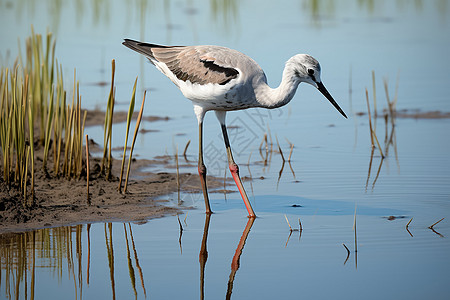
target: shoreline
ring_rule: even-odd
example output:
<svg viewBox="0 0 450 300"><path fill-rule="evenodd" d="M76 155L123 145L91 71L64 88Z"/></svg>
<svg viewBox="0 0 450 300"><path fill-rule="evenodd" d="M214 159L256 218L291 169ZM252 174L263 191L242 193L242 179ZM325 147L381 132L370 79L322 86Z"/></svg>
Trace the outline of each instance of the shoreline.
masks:
<svg viewBox="0 0 450 300"><path fill-rule="evenodd" d="M90 172L89 195L91 205L88 205L87 194L86 175L82 174L79 179L68 179L55 176L52 171L53 163L53 156L48 159L49 170L47 174L42 168L43 146L37 146L35 164L35 204L31 207L25 207L21 193L14 182L9 188L1 175L0 182L0 234L26 231L45 228L88 223L115 221L143 221L164 216L177 214L190 207L172 207L165 205L166 200L154 200L177 192L177 173L161 172L156 173L140 171L149 166L158 164L168 167L173 158L169 157L160 160L138 159L133 158L130 177L126 194L117 192L119 179L115 175L120 174L121 160L113 159L111 174L113 179L107 181L100 171L101 158L90 156ZM185 173L179 173L179 179L181 183L180 191L194 193L201 193L201 185L197 174ZM98 111L88 111L89 126L103 125L104 120L104 112ZM208 176L208 187L211 192L224 187L223 179ZM91 139L89 141L90 153L94 153L102 150L96 142ZM116 112L113 121L118 123L125 120L126 113ZM168 121L167 117L151 117L146 117L147 121Z"/></svg>

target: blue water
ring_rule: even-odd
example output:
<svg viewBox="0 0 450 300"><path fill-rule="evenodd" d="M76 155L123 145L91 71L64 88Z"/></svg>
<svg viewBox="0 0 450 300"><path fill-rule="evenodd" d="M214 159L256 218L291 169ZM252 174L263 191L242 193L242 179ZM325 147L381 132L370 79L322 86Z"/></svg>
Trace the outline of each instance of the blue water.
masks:
<svg viewBox="0 0 450 300"><path fill-rule="evenodd" d="M449 112L450 46L450 1L324 1L279 2L241 1L153 1L104 3L100 1L46 2L35 3L31 1L0 2L0 60L3 65L12 65L18 49L17 40L23 45L33 23L35 32L53 31L57 40L56 55L66 74L67 86L71 86L73 69L77 69L83 107L103 109L110 87L96 85L104 81L109 83L111 58L116 60L116 110L127 110L134 79L138 76L138 104L144 89L149 90L144 115L170 116L170 121L144 122L142 128L158 130L138 136L135 152L137 157L148 158L175 152L191 140L187 155L195 167L197 152L197 123L190 104L171 82L138 55L121 45L123 37L164 44L217 44L240 50L255 59L265 71L271 86L279 85L285 60L297 53L309 53L321 62L323 83L350 118L345 120L313 87L302 84L291 104L276 110L255 109L228 114L231 144L249 197L258 216L248 235L234 279L231 297L235 299L259 298L362 299L444 299L450 295L448 284L450 265L450 196L449 119L396 119L393 143L386 148L384 119L376 120L377 134L386 157L383 161L376 148L371 164L371 147L367 115L357 117L356 112L366 112L365 87L368 91L373 110L372 70L375 74L378 112L387 107L383 80L387 79L391 100L398 86L397 109ZM81 248L76 250L75 233L65 235L48 229L43 235L55 238L48 248L35 247L36 267L35 298L108 298L131 299L135 297L129 264L123 223L113 223L114 277L110 276L104 224L98 223L90 228L89 286L87 282L88 257L87 226L79 228ZM201 193L181 193L186 209L180 218L184 228L180 248L178 219L173 216L150 221L142 225L131 224L147 297L155 299L199 298L201 293L199 256L205 227L204 204ZM205 268L204 291L205 299L223 298L227 293L232 261L247 223L246 212L237 192L227 194L211 193L212 214L207 239L208 257ZM0 285L0 298L14 298L16 281L6 282L8 266L17 273L17 262L7 263L7 256L26 248L27 278L18 281L20 298L31 291L32 248L29 239L25 248L18 243L19 237L14 243L4 238L0 246L2 258ZM219 125L211 112L205 119L205 162L211 175L223 177L227 167ZM281 155L275 150L266 165L258 150L263 137L269 130L275 149L277 137L285 157L290 153L290 142L294 144L290 168L287 161L280 177ZM130 250L137 298L145 298L133 250ZM113 147L123 146L124 126L118 123L113 130ZM99 143L103 137L101 126L86 128L88 135ZM73 250L72 258L57 250L57 236ZM303 232L289 232L285 214L293 227L298 228L298 217L303 225ZM356 254L353 226L355 210L357 218L357 250ZM172 171L163 165L147 167L154 171ZM177 195L163 197L176 206ZM442 218L446 218L434 227L435 233L427 227ZM343 242L352 253L347 262ZM196 167L181 168L196 175ZM412 217L409 232L404 228ZM232 184L226 188L236 191Z"/></svg>

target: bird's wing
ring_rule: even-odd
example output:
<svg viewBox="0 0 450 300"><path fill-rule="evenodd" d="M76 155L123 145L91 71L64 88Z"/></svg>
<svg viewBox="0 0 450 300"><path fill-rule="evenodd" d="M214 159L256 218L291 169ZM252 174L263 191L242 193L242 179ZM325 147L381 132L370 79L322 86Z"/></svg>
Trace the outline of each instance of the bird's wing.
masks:
<svg viewBox="0 0 450 300"><path fill-rule="evenodd" d="M180 80L185 81L189 80L192 83L196 83L201 85L210 83L224 85L233 79L238 78L239 71L231 65L231 59L227 59L227 53L234 51L227 48L215 46L164 46L139 42L127 39L123 44L131 49L148 57L154 64L158 62L164 63L171 72Z"/></svg>

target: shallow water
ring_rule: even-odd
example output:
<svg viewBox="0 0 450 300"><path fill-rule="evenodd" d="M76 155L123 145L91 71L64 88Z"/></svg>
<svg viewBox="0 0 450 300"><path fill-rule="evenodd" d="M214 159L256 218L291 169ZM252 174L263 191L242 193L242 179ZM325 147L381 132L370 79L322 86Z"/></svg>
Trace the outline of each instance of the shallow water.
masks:
<svg viewBox="0 0 450 300"><path fill-rule="evenodd" d="M31 1L0 2L1 62L12 64L17 48L17 38L23 39L30 34L30 25L43 34L48 27L57 37L56 55L69 75L76 66L84 108L103 108L109 89L97 83L110 80L110 59L116 59L118 110L126 110L135 76L139 75L138 88L151 90L144 114L170 116L170 120L142 124L143 128L159 130L139 135L135 152L138 157L149 158L166 154L173 155L175 146L181 149L191 139L187 157L195 167L197 148L197 127L191 105L168 80L141 58L120 44L125 37L166 44L219 44L240 50L254 58L264 69L271 85L276 86L279 82L284 62L296 52L310 53L321 61L323 82L350 118L346 121L315 89L302 84L290 105L276 110L252 110L230 113L227 118L232 146L248 193L258 218L250 225L238 193L211 193L211 205L215 213L206 227L202 194L181 193L184 206L190 207L180 219L184 229L180 244L178 219L172 216L139 224L112 223L110 232L106 224L83 225L1 236L0 298L29 298L33 291L36 299L115 297L119 299L140 298L169 299L178 298L224 298L229 292L234 299L246 299L256 296L262 299L284 298L407 299L446 298L450 293L448 281L450 271L450 196L449 119L397 119L394 129L388 123L386 140L384 118L377 118L377 134L386 157L383 161L376 148L371 160L368 117L354 114L367 111L364 90L367 86L372 101L372 70L375 70L378 112L387 106L382 78L388 78L390 95L393 99L398 77L398 109L413 109L450 111L448 95L450 36L443 33L449 32L450 1L431 1L301 1L283 5L273 1L264 6L254 1L197 2L193 1L152 1L113 3L79 1L58 5L53 1L33 5ZM223 177L227 168L219 126L212 113L205 117L205 159L209 174ZM275 148L277 137L286 159L290 150L289 140L294 146L290 165L286 162L280 176L282 160L278 151L270 152L265 166L265 149L258 150L268 128ZM124 125L114 125L113 147L123 145ZM90 127L85 131L99 143L102 139L102 127ZM207 257L204 269L199 259L207 227ZM284 214L297 229L299 217L304 231L290 233ZM357 253L353 228L355 209L357 224ZM168 195L169 205L177 206L177 195ZM188 166L181 170L195 174L197 168ZM152 171L168 171L161 166L149 166ZM426 228L442 218L446 218L432 229ZM351 252L348 261L343 242ZM408 231L404 228L412 217Z"/></svg>
<svg viewBox="0 0 450 300"><path fill-rule="evenodd" d="M305 297L319 299L334 297L375 299L384 298L438 298L448 294L449 239L427 229L421 220L415 221L410 225L411 236L405 229L406 219L388 220L372 213L357 215L358 252L354 252L353 213L321 214L320 208L314 213L301 214L302 208L289 208L283 205L292 226L297 227L297 216L301 215L303 231L290 233L283 214L271 211L261 212L255 221L245 218L241 209L220 210L208 220L199 210L189 211L186 219L180 217L184 229L180 240L178 221L175 216L154 220L142 225L113 223L111 227L106 224L40 230L35 233L22 233L9 238L2 237L3 278L2 293L9 286L11 295L18 294L23 297L27 291L30 296L34 277L34 294L37 299L50 295L55 299L65 298L68 294L86 299L99 297L123 299L152 297L156 299L199 298L203 292L206 299L222 298L228 293L235 299L247 299L256 295L262 299ZM288 205L294 199L276 196L264 200L281 201ZM12 268L9 285L4 272ZM448 226L438 228L441 232L448 235ZM348 258L343 243L351 250ZM18 271L18 264L29 266ZM13 289L19 280L19 292ZM26 262L21 254L28 254Z"/></svg>

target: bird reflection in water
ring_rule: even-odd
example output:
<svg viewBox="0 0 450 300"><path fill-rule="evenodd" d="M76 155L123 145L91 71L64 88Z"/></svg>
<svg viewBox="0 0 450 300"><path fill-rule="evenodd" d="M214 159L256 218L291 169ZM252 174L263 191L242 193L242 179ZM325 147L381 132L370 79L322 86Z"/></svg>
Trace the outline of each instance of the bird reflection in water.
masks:
<svg viewBox="0 0 450 300"><path fill-rule="evenodd" d="M227 289L226 299L231 299L232 290L236 273L240 266L240 258L247 239L254 222L256 218L249 218L241 237L234 255L231 264L231 272L229 278ZM204 286L205 268L208 256L207 247L207 241L208 233L210 222L211 214L206 214L204 230L199 256L200 270L200 299L204 300Z"/></svg>

